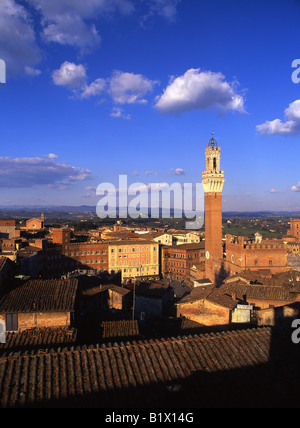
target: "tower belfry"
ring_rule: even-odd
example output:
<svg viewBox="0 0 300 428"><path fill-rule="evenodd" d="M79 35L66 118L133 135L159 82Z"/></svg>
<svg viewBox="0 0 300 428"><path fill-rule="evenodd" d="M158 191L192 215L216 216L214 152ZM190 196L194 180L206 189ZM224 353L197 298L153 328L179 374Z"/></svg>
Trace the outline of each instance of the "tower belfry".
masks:
<svg viewBox="0 0 300 428"><path fill-rule="evenodd" d="M216 140L213 135L208 144L205 150L206 168L202 175L202 179L205 195L205 239L206 261L205 269L207 278L214 282L220 270L223 257L222 232L222 193L225 180L224 177L224 171L222 171L220 165L221 153L221 149L218 145Z"/></svg>

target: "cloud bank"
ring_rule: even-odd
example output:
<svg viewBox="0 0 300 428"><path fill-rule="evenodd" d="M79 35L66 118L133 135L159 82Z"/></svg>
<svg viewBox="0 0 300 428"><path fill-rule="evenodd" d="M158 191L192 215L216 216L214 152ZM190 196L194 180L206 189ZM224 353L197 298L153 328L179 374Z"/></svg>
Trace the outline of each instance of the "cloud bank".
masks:
<svg viewBox="0 0 300 428"><path fill-rule="evenodd" d="M28 188L40 185L55 186L60 186L74 183L75 182L86 180L91 175L89 170L61 163L56 163L50 153L48 159L39 157L25 158L0 157L0 188Z"/></svg>

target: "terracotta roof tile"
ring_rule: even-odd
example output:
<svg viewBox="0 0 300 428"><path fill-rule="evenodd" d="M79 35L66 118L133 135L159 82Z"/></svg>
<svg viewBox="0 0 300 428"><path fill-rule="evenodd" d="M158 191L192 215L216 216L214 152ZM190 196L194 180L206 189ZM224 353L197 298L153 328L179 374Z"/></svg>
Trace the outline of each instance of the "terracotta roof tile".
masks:
<svg viewBox="0 0 300 428"><path fill-rule="evenodd" d="M81 406L113 407L125 404L142 406L143 400L147 400L146 405L168 394L167 386L181 385L183 389L187 382L188 387L180 397L188 402L196 395L200 400L199 405L205 404L208 396L214 393L217 406L218 399L223 400L229 397L222 397L221 390L225 387L237 400L240 393L248 389L254 382L257 388L256 395L262 389L271 393L279 382L280 374L287 382L285 365L280 366L283 372L276 372L274 366L269 374L265 367L273 356L269 353L279 351L280 347L285 346L286 336L277 336L279 348L273 349L274 341L274 331L269 328L263 328L194 336L116 344L95 346L90 349L80 348L43 353L37 352L31 356L1 357L0 362L0 407L39 405L40 400L45 405L58 405L55 400ZM255 368L263 377L253 376L249 370ZM202 381L198 384L196 376L202 376ZM280 359L275 358L272 364L277 364ZM294 352L299 356L299 349L294 348ZM269 383L263 383L267 375ZM299 377L299 368L294 375ZM285 352L284 347L281 350L282 357ZM138 395L143 393L145 387L146 395Z"/></svg>
<svg viewBox="0 0 300 428"><path fill-rule="evenodd" d="M296 301L297 297L296 293L292 293L288 290L281 287L277 287L257 285L248 285L243 282L237 282L232 284L223 286L219 289L219 293L226 294L230 296L235 293L238 300L244 300L245 295L248 301L250 299L277 301L281 301L292 302Z"/></svg>
<svg viewBox="0 0 300 428"><path fill-rule="evenodd" d="M77 293L78 283L78 279L72 279L70 280L37 280L29 281L5 294L0 301L0 313L21 313L48 312L61 311L66 312L74 310L76 293Z"/></svg>

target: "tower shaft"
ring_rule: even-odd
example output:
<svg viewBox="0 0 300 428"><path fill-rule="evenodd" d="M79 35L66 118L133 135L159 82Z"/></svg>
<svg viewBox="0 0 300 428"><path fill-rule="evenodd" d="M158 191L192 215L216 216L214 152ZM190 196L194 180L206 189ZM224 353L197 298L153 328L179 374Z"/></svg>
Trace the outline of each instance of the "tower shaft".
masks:
<svg viewBox="0 0 300 428"><path fill-rule="evenodd" d="M224 177L224 171L220 170L221 149L217 145L213 137L205 151L206 165L206 169L203 173L202 178L202 182L204 187L205 197L205 240L206 262L205 266L206 276L208 278L215 283L222 267L223 254L222 235L222 193L225 180Z"/></svg>

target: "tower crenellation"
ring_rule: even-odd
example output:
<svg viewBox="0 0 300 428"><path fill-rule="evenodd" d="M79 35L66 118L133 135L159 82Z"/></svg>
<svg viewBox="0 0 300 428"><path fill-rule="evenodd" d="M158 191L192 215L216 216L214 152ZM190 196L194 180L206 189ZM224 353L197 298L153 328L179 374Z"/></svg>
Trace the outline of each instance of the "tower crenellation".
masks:
<svg viewBox="0 0 300 428"><path fill-rule="evenodd" d="M206 165L206 169L202 175L202 181L204 188L205 193L210 192L217 192L222 193L225 180L224 177L224 171L222 171L220 167L221 153L221 148L217 146L216 139L212 138L209 143L208 147L205 150Z"/></svg>

